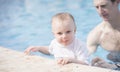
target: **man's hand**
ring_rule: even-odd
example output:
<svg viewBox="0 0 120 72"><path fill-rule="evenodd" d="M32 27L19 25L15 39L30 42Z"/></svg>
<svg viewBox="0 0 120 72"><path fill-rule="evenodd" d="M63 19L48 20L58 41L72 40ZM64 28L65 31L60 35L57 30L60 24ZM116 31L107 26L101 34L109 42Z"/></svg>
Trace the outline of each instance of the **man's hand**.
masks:
<svg viewBox="0 0 120 72"><path fill-rule="evenodd" d="M92 66L96 66L99 67L112 69L116 68L117 67L113 64L111 64L98 57L97 57L93 59L92 62Z"/></svg>

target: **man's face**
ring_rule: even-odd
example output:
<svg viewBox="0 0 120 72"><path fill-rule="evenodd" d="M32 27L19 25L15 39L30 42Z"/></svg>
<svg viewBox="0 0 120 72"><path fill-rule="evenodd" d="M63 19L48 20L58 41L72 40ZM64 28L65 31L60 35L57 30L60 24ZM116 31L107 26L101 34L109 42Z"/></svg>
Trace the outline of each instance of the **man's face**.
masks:
<svg viewBox="0 0 120 72"><path fill-rule="evenodd" d="M99 14L103 19L105 21L110 21L114 18L116 11L117 7L117 3L116 2L112 3L111 0L94 0L94 5L96 8Z"/></svg>

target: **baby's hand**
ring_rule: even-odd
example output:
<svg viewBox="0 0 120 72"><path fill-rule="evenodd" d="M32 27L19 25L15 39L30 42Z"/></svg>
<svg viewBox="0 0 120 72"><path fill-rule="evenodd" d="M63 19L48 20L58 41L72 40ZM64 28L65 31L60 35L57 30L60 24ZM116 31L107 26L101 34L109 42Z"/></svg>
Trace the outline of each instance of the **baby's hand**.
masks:
<svg viewBox="0 0 120 72"><path fill-rule="evenodd" d="M29 47L23 52L27 55L31 54L29 53L31 52L35 52L39 50L34 46L31 46Z"/></svg>
<svg viewBox="0 0 120 72"><path fill-rule="evenodd" d="M60 58L57 60L57 64L59 64L63 65L67 64L71 62L71 59L66 57L64 58Z"/></svg>

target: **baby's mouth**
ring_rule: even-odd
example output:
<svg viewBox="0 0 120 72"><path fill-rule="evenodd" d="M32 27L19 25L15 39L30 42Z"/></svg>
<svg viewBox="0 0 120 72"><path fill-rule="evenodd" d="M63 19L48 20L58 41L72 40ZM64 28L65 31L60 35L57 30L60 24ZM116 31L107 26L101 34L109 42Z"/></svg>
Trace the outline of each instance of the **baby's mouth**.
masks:
<svg viewBox="0 0 120 72"><path fill-rule="evenodd" d="M63 40L64 43L67 43L69 41L67 40Z"/></svg>

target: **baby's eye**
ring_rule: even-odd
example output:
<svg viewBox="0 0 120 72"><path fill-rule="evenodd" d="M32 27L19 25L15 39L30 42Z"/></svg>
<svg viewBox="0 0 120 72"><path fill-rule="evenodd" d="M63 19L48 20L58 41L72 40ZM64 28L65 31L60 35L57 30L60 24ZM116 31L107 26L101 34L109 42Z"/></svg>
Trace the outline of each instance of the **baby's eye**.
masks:
<svg viewBox="0 0 120 72"><path fill-rule="evenodd" d="M62 33L60 32L56 33L59 35L62 35Z"/></svg>

